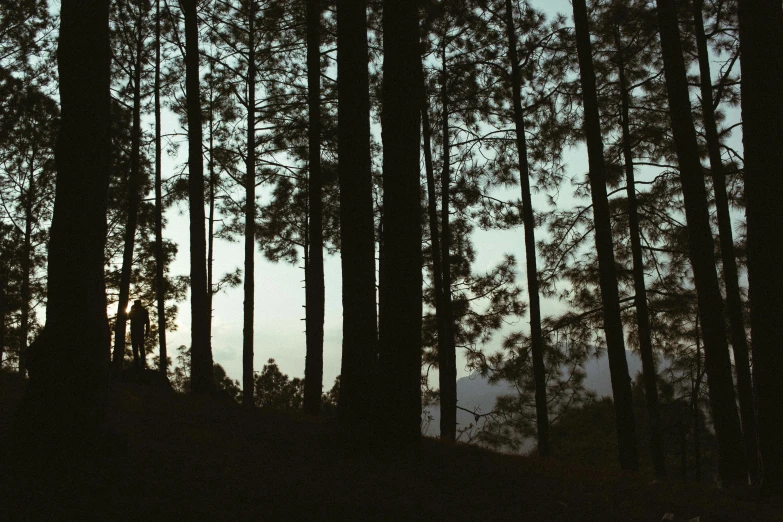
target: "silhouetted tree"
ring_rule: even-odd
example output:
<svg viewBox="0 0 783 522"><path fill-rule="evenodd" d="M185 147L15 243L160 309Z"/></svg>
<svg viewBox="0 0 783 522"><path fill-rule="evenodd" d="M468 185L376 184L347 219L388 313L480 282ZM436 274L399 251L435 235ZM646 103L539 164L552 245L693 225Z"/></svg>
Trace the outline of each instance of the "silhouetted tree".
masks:
<svg viewBox="0 0 783 522"><path fill-rule="evenodd" d="M306 6L307 34L308 134L308 164L309 168L308 187L308 208L309 212L308 237L308 252L306 282L306 328L307 342L304 387L304 409L306 413L315 414L319 413L322 393L323 368L324 302L325 298L323 256L323 218L321 160L321 114L321 67L320 44L321 0L308 0Z"/></svg>
<svg viewBox="0 0 783 522"><path fill-rule="evenodd" d="M739 0L738 7L742 81L741 87L744 155L745 159L745 184L749 289L751 302L751 329L755 384L757 389L759 438L763 469L762 484L767 490L780 492L783 487L783 434L778 425L783 415L783 378L783 351L780 346L783 339L783 278L780 265L780 246L783 242L783 204L783 179L780 174L783 170L783 110L779 87L783 72L783 8L777 0Z"/></svg>
<svg viewBox="0 0 783 522"><path fill-rule="evenodd" d="M212 359L211 340L209 334L209 324L211 313L209 309L207 292L206 253L203 162L202 157L202 119L200 97L200 82L198 36L197 0L182 0L185 28L185 50L188 139L188 196L190 212L190 255L192 374L191 386L194 392L205 393L212 390Z"/></svg>
<svg viewBox="0 0 783 522"><path fill-rule="evenodd" d="M370 100L368 71L367 4L364 0L337 0L337 79L338 101L338 175L340 186L340 213L343 317L343 349L338 417L346 426L366 422L369 418L374 392L374 377L378 347L375 275L375 233L373 211L370 140Z"/></svg>
<svg viewBox="0 0 783 522"><path fill-rule="evenodd" d="M610 218L599 114L587 12L585 0L573 0L573 8L584 110L584 129L588 150L590 190L593 203L593 217L595 224L595 241L599 264L599 274L605 331L615 408L620 466L624 469L638 469L638 457L634 432L634 419L632 405L631 386L626 357L615 266Z"/></svg>
<svg viewBox="0 0 783 522"><path fill-rule="evenodd" d="M380 428L387 429L392 441L405 447L414 444L420 438L421 394L422 302L422 264L419 162L420 138L420 101L415 94L421 81L417 3L413 0L386 1L383 5L383 48L384 52L382 98L383 174L383 236L384 254L380 267L380 347L378 367Z"/></svg>
<svg viewBox="0 0 783 522"><path fill-rule="evenodd" d="M702 10L704 0L693 0L692 7L700 73L700 84L701 102L707 146L710 164L719 232L720 248L730 328L731 342L733 350L744 443L746 452L746 460L752 483L758 480L758 447L754 401L748 348L743 310L743 305L740 293L731 219L726 184L726 173L720 151L720 143L716 119L709 57Z"/></svg>
<svg viewBox="0 0 783 522"><path fill-rule="evenodd" d="M110 337L106 313L106 300L103 267L106 236L106 213L110 160L109 122L110 92L109 2L104 0L65 0L61 3L58 54L59 84L62 118L55 155L57 180L49 253L48 276L48 297L45 327L28 351L30 379L25 406L28 412L40 414L39 420L49 423L65 422L53 431L60 437L82 441L78 433L94 428L102 413L107 397Z"/></svg>
<svg viewBox="0 0 783 522"><path fill-rule="evenodd" d="M688 231L690 257L694 275L705 347L710 402L719 450L719 468L722 481L726 484L747 482L747 476L743 456L742 434L735 399L722 305L714 257L714 245L709 222L706 194L688 91L686 72L679 35L676 5L675 0L657 0L661 43L674 140L678 158Z"/></svg>

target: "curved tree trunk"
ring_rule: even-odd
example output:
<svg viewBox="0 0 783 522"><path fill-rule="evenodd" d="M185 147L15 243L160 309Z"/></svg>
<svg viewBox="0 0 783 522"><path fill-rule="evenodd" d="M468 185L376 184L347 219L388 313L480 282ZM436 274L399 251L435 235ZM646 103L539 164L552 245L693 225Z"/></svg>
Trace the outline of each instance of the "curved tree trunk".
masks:
<svg viewBox="0 0 783 522"><path fill-rule="evenodd" d="M343 340L341 382L337 416L342 425L349 426L368 422L375 386L373 382L378 350L375 274L375 249L370 140L370 111L366 9L366 0L337 0L338 139L342 283L343 325Z"/></svg>
<svg viewBox="0 0 783 522"><path fill-rule="evenodd" d="M710 402L719 452L719 472L724 485L747 482L742 436L735 398L722 304L714 258L714 245L709 220L706 194L689 96L686 74L679 34L675 0L657 0L660 34L673 134L678 158L688 232L690 258L693 269L706 355L705 366L707 372Z"/></svg>
<svg viewBox="0 0 783 522"><path fill-rule="evenodd" d="M306 357L303 408L306 413L318 414L320 409L323 382L323 352L324 308L325 292L324 285L322 217L320 139L321 130L320 111L320 15L321 9L320 0L307 0L307 54L309 127L308 131L309 153L308 206L309 210L307 279L306 284Z"/></svg>
<svg viewBox="0 0 783 522"><path fill-rule="evenodd" d="M422 106L421 110L423 139L423 149L425 161L425 171L427 183L427 192L428 204L427 208L431 242L431 252L433 267L433 284L435 296L435 307L437 330L438 334L437 341L438 355L446 353L447 336L444 316L443 293L443 273L441 255L440 237L433 165L431 147L431 131L429 115L429 106L427 102L426 88L424 82L422 81ZM444 432L443 419L443 411L441 411L441 436ZM442 391L444 383L440 381L439 385ZM456 430L456 420L453 424ZM424 80L422 69L422 79ZM439 359L439 364L443 363Z"/></svg>
<svg viewBox="0 0 783 522"><path fill-rule="evenodd" d="M136 22L138 31L136 43L133 79L133 113L132 117L130 171L128 182L128 197L127 218L124 241L123 258L120 276L119 296L116 316L113 360L115 373L121 373L124 359L127 322L127 312L136 232L138 220L138 212L141 197L140 190L141 183L140 152L141 125L140 121L141 105L141 70L142 66L141 12L139 18ZM142 361L142 368L146 364Z"/></svg>
<svg viewBox="0 0 783 522"><path fill-rule="evenodd" d="M544 344L541 325L541 313L535 244L535 225L532 202L529 167L527 159L527 145L521 96L521 75L517 53L517 42L513 19L512 0L506 0L506 29L508 41L509 59L512 71L512 93L521 190L523 203L523 218L526 258L526 267L530 308L531 345L535 386L535 402L536 406L538 454L545 457L550 455L548 413L546 394L546 371L544 363Z"/></svg>
<svg viewBox="0 0 783 522"><path fill-rule="evenodd" d="M747 466L752 482L756 483L758 479L758 450L753 390L747 341L738 278L725 176L720 151L720 144L714 110L709 57L702 15L703 0L694 0L692 4L700 70L700 83L704 121L718 221L722 263L733 351Z"/></svg>
<svg viewBox="0 0 783 522"><path fill-rule="evenodd" d="M213 385L212 352L208 326L211 313L209 309L207 288L203 161L202 156L202 118L200 102L200 84L198 47L197 0L182 0L185 21L186 87L188 134L188 166L189 170L188 189L190 227L191 323L191 389L197 393L208 393L212 391Z"/></svg>
<svg viewBox="0 0 783 522"><path fill-rule="evenodd" d="M638 456L636 444L630 380L625 350L617 284L606 182L598 105L586 6L584 0L573 0L573 7L584 109L584 123L589 160L589 175L595 227L595 241L599 264L599 277L603 309L604 323L616 417L620 466L624 469L638 470Z"/></svg>
<svg viewBox="0 0 783 522"><path fill-rule="evenodd" d="M783 240L783 176L783 102L780 95L780 86L783 75L783 9L779 0L740 0L738 10L741 55L743 140L745 156L745 186L747 230L748 272L751 302L751 329L755 384L758 390L758 429L763 469L762 486L769 491L780 493L783 489L783 433L779 422L783 415L783 378L783 284L780 251Z"/></svg>
<svg viewBox="0 0 783 522"><path fill-rule="evenodd" d="M648 433L652 461L656 477L662 480L666 475L665 458L661 447L660 420L658 401L657 374L652 345L650 319L644 274L639 216L635 185L634 167L631 141L629 115L630 98L625 73L625 65L618 37L616 42L619 55L618 64L619 87L621 95L621 111L622 145L626 178L626 185L628 201L629 231L633 262L633 271L639 345L642 362L646 404L648 419Z"/></svg>
<svg viewBox="0 0 783 522"><path fill-rule="evenodd" d="M385 430L390 441L403 447L412 447L420 439L421 396L422 257L420 211L420 102L417 96L409 96L420 89L420 58L417 4L415 0L384 0L383 12L384 52L382 102L384 244L393 247L385 248L380 297L383 307L380 319L379 396L381 429Z"/></svg>

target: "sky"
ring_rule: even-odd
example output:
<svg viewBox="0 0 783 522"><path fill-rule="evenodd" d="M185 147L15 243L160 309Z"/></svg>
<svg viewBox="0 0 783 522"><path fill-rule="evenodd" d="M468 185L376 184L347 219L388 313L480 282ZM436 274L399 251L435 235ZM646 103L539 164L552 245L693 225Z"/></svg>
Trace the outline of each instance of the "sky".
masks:
<svg viewBox="0 0 783 522"><path fill-rule="evenodd" d="M282 372L292 377L303 377L305 364L304 289L302 262L297 265L268 262L257 248L256 255L254 345L254 369L259 372L268 359L275 359ZM242 374L243 290L241 286L224 290L213 299L212 349L214 361L222 365L230 377L239 380ZM339 255L325 257L325 280L324 369L323 378L324 390L329 390L340 372L342 336L341 270ZM474 269L479 272L497 264L507 252L515 255L518 269L517 280L526 294L523 232L521 227L510 231L476 231L473 237L477 253ZM189 275L189 247L187 203L183 202L167 212L168 225L163 235L179 244L179 252L171 267L171 275ZM244 255L243 243L215 242L215 277L243 266ZM174 356L179 345L190 346L190 304L187 300L180 303L176 322L177 330L167 332L168 351ZM566 154L567 172L571 175L587 171L587 159L582 146ZM534 0L532 4L550 14L564 13L571 19L571 5L569 0ZM529 330L526 316L496 335L488 347L490 352L499 349L504 334L518 329ZM179 147L179 157L164 157L164 174L175 172L186 159L187 147ZM543 315L563 311L563 305L551 300L543 300ZM175 117L164 118L162 133L173 132L180 128ZM470 374L459 353L458 378ZM268 195L262 188L258 192L262 204L267 201ZM519 187L509 189L510 197L519 198ZM538 211L545 207L542 200L533 196ZM437 373L430 372L432 382L437 382ZM153 302L146 305L152 310Z"/></svg>
<svg viewBox="0 0 783 522"><path fill-rule="evenodd" d="M268 262L257 248L255 281L254 368L258 373L269 358L275 360L282 372L292 377L303 377L305 364L304 275L301 262L296 265ZM242 285L222 291L213 298L213 360L222 365L230 377L239 380L242 374L243 290ZM324 391L329 389L340 372L342 332L341 281L340 254L326 257L324 269L326 294L324 334ZM480 272L497 264L507 252L517 258L517 281L523 289L524 301L527 302L523 231L521 227L513 230L475 231L473 238L477 254L474 270ZM168 224L163 235L179 244L179 252L171 267L171 275L189 275L189 247L187 202L182 202L167 212ZM230 243L216 239L214 261L216 280L223 274L243 266L244 254L242 242ZM179 303L177 330L166 334L169 353L175 356L177 346L190 344L190 304L188 300ZM565 152L566 176L581 178L587 170L587 155L583 145ZM569 0L537 0L530 3L550 14L563 13L571 20L571 5ZM490 352L498 350L504 336L515 330L528 331L528 319L525 315L512 325L507 325L485 348ZM186 159L187 147L179 147L179 157L164 156L164 175L178 171ZM566 305L551 299L542 299L543 316L562 313ZM163 121L163 133L180 131L177 119L169 114ZM533 204L537 212L545 212L547 205L543 195L534 195ZM462 355L458 354L458 378L469 374ZM519 197L519 186L508 188L506 194L510 200ZM262 188L258 192L262 205L268 201L268 191ZM566 183L561 189L561 198L567 198L570 191ZM437 382L436 374L430 372L431 382ZM147 308L154 309L154 303L147 303ZM380 140L380 131L375 128Z"/></svg>

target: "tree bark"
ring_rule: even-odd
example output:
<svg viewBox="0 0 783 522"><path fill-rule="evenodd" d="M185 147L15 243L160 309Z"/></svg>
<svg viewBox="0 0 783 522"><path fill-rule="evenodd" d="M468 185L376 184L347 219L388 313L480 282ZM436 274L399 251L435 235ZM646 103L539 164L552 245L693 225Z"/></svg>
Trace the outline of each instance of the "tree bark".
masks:
<svg viewBox="0 0 783 522"><path fill-rule="evenodd" d="M541 325L541 313L535 244L535 225L530 184L530 177L521 93L522 80L517 51L517 40L513 20L513 12L511 0L506 0L506 30L508 41L509 60L511 64L512 96L520 177L520 183L523 205L522 211L526 257L526 266L530 312L531 346L535 387L535 400L536 408L538 452L540 456L545 457L550 455L548 412L546 394L546 371L544 363L544 344Z"/></svg>
<svg viewBox="0 0 783 522"><path fill-rule="evenodd" d="M185 22L186 84L188 134L188 163L189 167L188 190L190 229L191 325L191 389L197 393L210 393L213 388L212 352L208 326L211 314L208 305L204 198L204 181L202 151L202 119L200 101L200 84L198 47L197 0L182 0Z"/></svg>
<svg viewBox="0 0 783 522"><path fill-rule="evenodd" d="M255 194L256 172L255 129L256 81L255 40L254 36L256 11L255 0L250 0L248 10L248 81L247 150L245 188L246 205L245 210L245 255L243 344L243 386L242 403L244 407L249 408L254 405L254 376L253 372L254 360L254 313L255 295L254 288L256 211Z"/></svg>
<svg viewBox="0 0 783 522"><path fill-rule="evenodd" d="M338 419L345 427L368 422L374 394L374 378L378 349L375 274L375 247L370 142L370 112L366 4L365 0L337 0L338 139L342 282L343 330L343 345L340 393L338 407Z"/></svg>
<svg viewBox="0 0 783 522"><path fill-rule="evenodd" d="M380 296L383 306L380 319L379 396L379 419L390 440L404 448L415 446L420 437L421 405L422 250L421 245L419 157L420 151L420 103L416 96L409 96L420 88L420 62L417 2L413 0L384 0L383 12L384 54L382 100L384 243L394 247L385 249Z"/></svg>
<svg viewBox="0 0 783 522"><path fill-rule="evenodd" d="M767 491L780 493L783 488L783 434L779 424L783 414L783 404L779 401L783 394L783 297L783 275L781 271L780 249L783 244L783 179L780 174L783 170L783 103L780 96L780 85L783 80L783 8L778 0L739 0L739 24L742 80L741 99L745 161L745 185L749 290L751 299L751 329L755 385L758 391L757 403L758 429L763 470L762 485Z"/></svg>
<svg viewBox="0 0 783 522"><path fill-rule="evenodd" d="M644 274L638 204L636 194L634 168L629 119L630 95L626 79L623 51L617 38L619 88L621 95L621 111L622 145L626 178L626 189L628 200L629 228L633 262L633 272L639 344L642 363L648 424L648 432L651 456L656 478L661 479L666 476L665 458L661 447L660 418L658 402L657 373L652 345L650 319Z"/></svg>
<svg viewBox="0 0 783 522"><path fill-rule="evenodd" d="M141 12L137 24L138 33L136 37L135 61L133 75L133 97L130 168L127 193L128 202L122 266L120 276L119 296L116 316L113 361L114 370L116 374L121 373L124 359L127 321L127 315L135 239L138 220L138 212L141 196L140 192L141 180L140 158L141 120L141 70L142 66ZM146 364L142 360L142 368Z"/></svg>
<svg viewBox="0 0 783 522"><path fill-rule="evenodd" d="M308 136L309 154L308 204L309 212L308 241L309 246L307 270L306 294L306 357L303 407L306 413L318 414L320 409L323 382L323 367L324 303L325 299L323 253L323 226L321 190L322 183L321 176L320 139L321 130L320 111L320 27L321 9L320 0L308 0L306 13L307 21L308 116L309 120Z"/></svg>
<svg viewBox="0 0 783 522"><path fill-rule="evenodd" d="M719 451L719 474L724 485L747 482L741 431L735 398L722 304L714 258L714 244L710 228L706 194L694 125L692 120L686 72L679 35L675 0L657 0L660 34L673 134L678 158L688 232L690 256L698 298L698 305L704 339L710 402Z"/></svg>
<svg viewBox="0 0 783 522"><path fill-rule="evenodd" d="M441 415L440 422L440 438L448 440L456 440L456 416L457 406L455 328L453 313L451 286L451 264L450 260L451 234L449 207L450 185L450 144L448 78L445 41L442 50L442 140L443 144L442 157L441 192L441 216L442 238L441 250L442 272L442 314L444 341L439 352L439 378Z"/></svg>
<svg viewBox="0 0 783 522"><path fill-rule="evenodd" d="M35 421L36 435L61 443L65 441L84 444L84 434L94 434L104 412L108 393L110 350L110 333L107 320L104 269L107 197L110 168L110 89L109 0L62 0L60 14L60 34L57 54L61 108L61 123L55 153L57 179L49 248L46 322L43 330L26 353L30 378L22 411Z"/></svg>
<svg viewBox="0 0 783 522"><path fill-rule="evenodd" d="M156 296L158 320L159 368L162 375L167 376L168 362L166 340L164 264L162 230L162 202L161 117L160 88L160 66L161 62L160 51L161 42L160 11L160 0L156 0L156 11L155 40L156 44L155 65L154 94L155 140L155 247L156 273Z"/></svg>
<svg viewBox="0 0 783 522"><path fill-rule="evenodd" d="M746 463L752 482L756 483L758 479L758 449L752 378L751 378L749 354L743 315L743 304L741 300L730 213L726 187L725 173L721 159L720 146L713 104L713 98L707 41L704 29L702 13L703 0L694 0L692 5L694 18L700 73L700 84L704 121L718 221L721 256L722 261L730 328L731 341L733 349L743 435L745 446Z"/></svg>
<svg viewBox="0 0 783 522"><path fill-rule="evenodd" d="M573 0L573 8L584 109L584 125L587 143L589 166L589 175L595 227L595 241L599 264L599 278L603 308L604 323L616 417L620 467L624 469L638 470L638 455L635 440L631 385L626 358L619 301L608 200L596 86L585 0Z"/></svg>

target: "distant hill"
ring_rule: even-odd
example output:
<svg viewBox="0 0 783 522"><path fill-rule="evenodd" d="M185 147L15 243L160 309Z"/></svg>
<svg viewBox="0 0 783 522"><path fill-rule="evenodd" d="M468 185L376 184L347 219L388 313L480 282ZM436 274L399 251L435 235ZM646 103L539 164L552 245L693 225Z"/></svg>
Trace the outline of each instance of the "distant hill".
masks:
<svg viewBox="0 0 783 522"><path fill-rule="evenodd" d="M516 392L509 383L491 384L477 372L457 380L457 389L458 405L469 410L484 413L492 411L497 396ZM608 356L604 352L600 357L591 359L585 364L584 368L586 375L584 383L586 389L593 391L600 397L612 395ZM439 408L436 404L429 411L433 418L426 431L426 435L435 436L440 434L439 427L440 413ZM630 375L632 379L642 370L642 364L638 355L630 351L626 351ZM474 421L474 416L459 409L457 415L458 426L467 426Z"/></svg>

